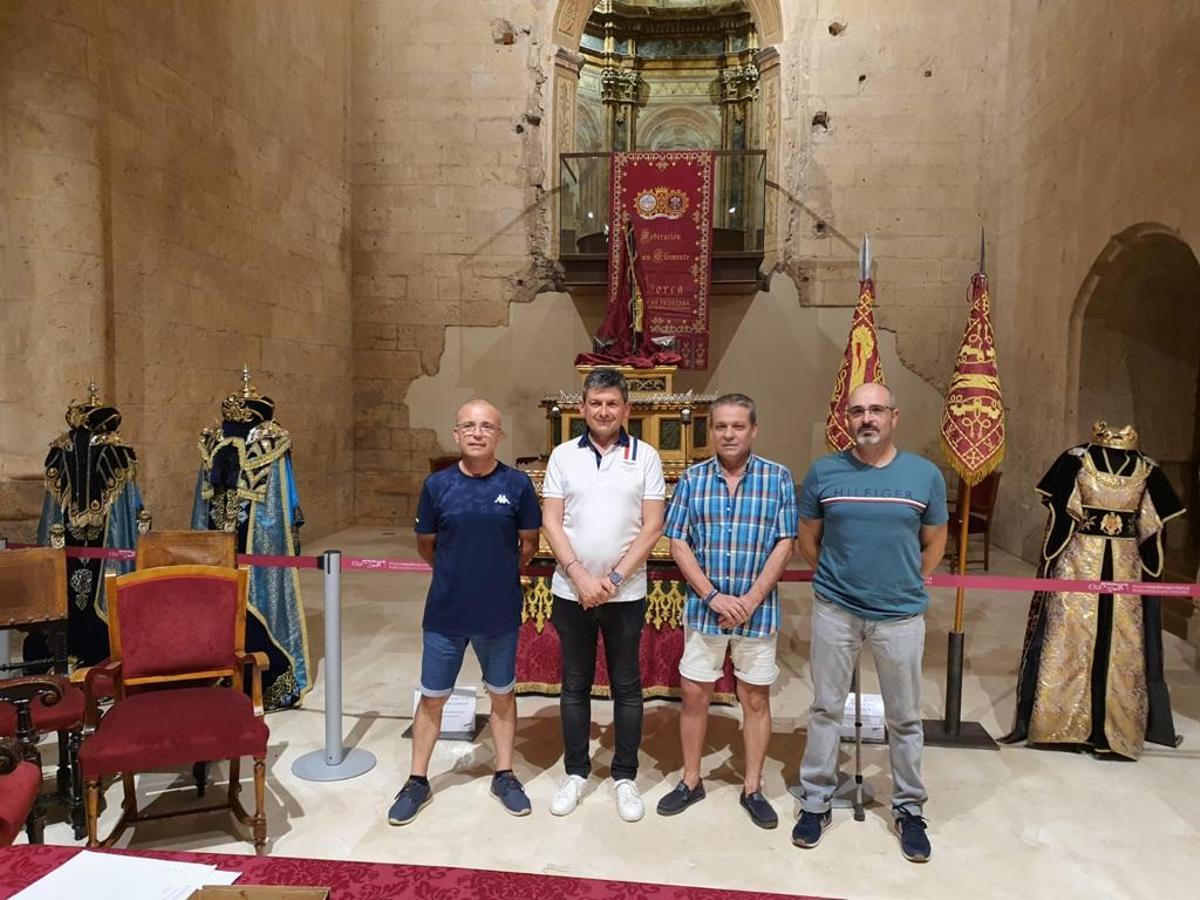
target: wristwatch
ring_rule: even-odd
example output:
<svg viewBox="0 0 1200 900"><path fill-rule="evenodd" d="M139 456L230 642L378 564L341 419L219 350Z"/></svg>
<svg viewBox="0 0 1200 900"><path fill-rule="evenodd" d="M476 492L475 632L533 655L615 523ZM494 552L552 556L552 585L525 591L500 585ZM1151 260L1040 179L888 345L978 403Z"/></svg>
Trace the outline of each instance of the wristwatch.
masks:
<svg viewBox="0 0 1200 900"><path fill-rule="evenodd" d="M608 579L615 587L620 587L625 579L619 572L614 569L614 570L609 573Z"/></svg>

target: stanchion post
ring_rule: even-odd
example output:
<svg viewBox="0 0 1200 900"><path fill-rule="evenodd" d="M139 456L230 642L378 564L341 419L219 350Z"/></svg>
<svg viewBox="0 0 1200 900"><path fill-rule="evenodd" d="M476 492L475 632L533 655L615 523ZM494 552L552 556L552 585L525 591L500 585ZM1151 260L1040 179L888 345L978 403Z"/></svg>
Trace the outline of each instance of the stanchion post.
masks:
<svg viewBox="0 0 1200 900"><path fill-rule="evenodd" d="M345 749L342 737L341 581L341 550L330 550L321 555L324 577L325 657L324 676L325 700L325 745L323 750L309 752L296 759L292 767L293 774L302 779L310 781L340 781L356 777L371 770L376 764L376 757L368 751L357 748Z"/></svg>
<svg viewBox="0 0 1200 900"><path fill-rule="evenodd" d="M341 661L341 553L338 549L324 552L322 559L324 576L325 658L325 761L328 766L338 766L344 759L341 729L342 707Z"/></svg>
<svg viewBox="0 0 1200 900"><path fill-rule="evenodd" d="M924 720L925 743L934 746L956 746L998 750L998 746L979 722L961 722L962 687L965 637L964 628L965 589L961 583L956 590L956 596L953 628L948 634L946 672L945 709L943 720ZM960 520L959 525L957 570L960 577L966 574L967 550L969 529L971 484L963 480L964 490L957 503Z"/></svg>

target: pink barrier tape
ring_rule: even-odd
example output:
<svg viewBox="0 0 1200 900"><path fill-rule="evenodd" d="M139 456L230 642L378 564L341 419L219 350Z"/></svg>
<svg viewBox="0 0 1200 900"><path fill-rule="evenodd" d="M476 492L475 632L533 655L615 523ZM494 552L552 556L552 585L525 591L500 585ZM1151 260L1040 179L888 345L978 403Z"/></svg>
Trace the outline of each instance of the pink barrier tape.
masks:
<svg viewBox="0 0 1200 900"><path fill-rule="evenodd" d="M263 555L256 554L237 554L237 564L278 568L321 568L320 557L310 556ZM76 558L133 561L137 558L134 550L111 548L96 548L68 547L63 549L66 556ZM42 545L18 543L10 543L6 546L10 549L26 549L35 548Z"/></svg>
<svg viewBox="0 0 1200 900"><path fill-rule="evenodd" d="M271 568L307 568L316 569L321 568L321 558L312 556L260 555L256 554L237 554L237 564Z"/></svg>
<svg viewBox="0 0 1200 900"><path fill-rule="evenodd" d="M926 585L937 588L958 588L1015 592L1053 591L1059 592L1108 593L1185 598L1200 598L1200 584L1184 583L1069 580L1010 576L966 575L936 573L925 578ZM342 567L348 570L424 574L431 573L431 567L423 561L380 558L343 557ZM268 567L321 568L321 557L238 554L238 564ZM107 548L65 548L66 555L81 558L132 561L136 557L133 550ZM789 569L780 577L782 582L812 582L814 572L806 569ZM647 573L651 580L661 581L682 580L682 574L676 568L660 568ZM532 565L521 570L522 576L545 577L552 575L556 568L548 565ZM23 549L39 545L8 543L10 549Z"/></svg>

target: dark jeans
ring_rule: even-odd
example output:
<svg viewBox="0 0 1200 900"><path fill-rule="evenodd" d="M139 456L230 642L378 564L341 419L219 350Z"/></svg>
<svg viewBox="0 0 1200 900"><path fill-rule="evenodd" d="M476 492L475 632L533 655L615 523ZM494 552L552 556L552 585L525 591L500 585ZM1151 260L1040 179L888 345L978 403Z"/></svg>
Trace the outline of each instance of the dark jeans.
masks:
<svg viewBox="0 0 1200 900"><path fill-rule="evenodd" d="M591 722L590 700L595 673L598 635L603 634L606 660L614 704L615 752L612 768L613 780L636 779L643 713L642 687L639 661L640 639L645 617L645 600L609 603L585 610L576 602L555 595L550 619L559 636L563 666L560 708L567 774L586 778L590 772L589 741Z"/></svg>

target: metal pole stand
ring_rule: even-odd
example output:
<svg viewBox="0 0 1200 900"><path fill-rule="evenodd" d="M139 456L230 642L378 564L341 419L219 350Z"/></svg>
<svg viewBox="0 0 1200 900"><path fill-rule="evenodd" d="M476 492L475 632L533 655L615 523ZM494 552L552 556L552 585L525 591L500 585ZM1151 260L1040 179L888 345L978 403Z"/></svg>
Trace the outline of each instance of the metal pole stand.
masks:
<svg viewBox="0 0 1200 900"><path fill-rule="evenodd" d="M348 780L370 771L376 764L376 757L368 751L357 748L345 748L342 741L341 648L341 550L330 550L323 553L325 638L325 749L309 752L296 759L292 766L292 773L303 780L322 782Z"/></svg>
<svg viewBox="0 0 1200 900"><path fill-rule="evenodd" d="M873 790L864 781L862 773L862 727L860 677L861 652L856 660L852 684L855 699L854 748L855 770L853 778L840 769L838 774L839 782L831 802L833 808L852 808L855 821L865 821L864 805L874 802Z"/></svg>
<svg viewBox="0 0 1200 900"><path fill-rule="evenodd" d="M961 630L948 633L946 699L945 720L927 719L923 721L925 744L929 746L947 746L974 749L999 750L998 745L979 722L973 721L961 722L961 700L965 635Z"/></svg>

